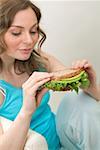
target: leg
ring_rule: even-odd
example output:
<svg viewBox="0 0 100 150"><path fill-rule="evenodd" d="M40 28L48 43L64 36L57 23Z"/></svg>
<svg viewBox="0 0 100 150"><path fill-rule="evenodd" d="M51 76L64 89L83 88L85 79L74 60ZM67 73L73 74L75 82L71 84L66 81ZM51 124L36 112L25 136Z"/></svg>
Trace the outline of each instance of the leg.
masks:
<svg viewBox="0 0 100 150"><path fill-rule="evenodd" d="M76 93L72 92L68 92L65 96L60 105L58 109L56 120L57 130L62 146L62 150L100 150L100 141L99 143L100 137L100 103L95 101L94 99L81 91L80 91L78 95Z"/></svg>

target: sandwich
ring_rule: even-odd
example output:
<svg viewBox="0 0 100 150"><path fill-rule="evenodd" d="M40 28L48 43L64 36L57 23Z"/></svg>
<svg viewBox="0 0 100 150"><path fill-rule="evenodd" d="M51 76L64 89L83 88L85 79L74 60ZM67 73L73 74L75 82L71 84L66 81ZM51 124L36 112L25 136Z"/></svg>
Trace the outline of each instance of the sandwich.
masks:
<svg viewBox="0 0 100 150"><path fill-rule="evenodd" d="M45 83L43 86L54 91L67 91L71 90L71 91L75 90L78 93L80 87L83 88L88 88L90 84L90 82L88 78L88 75L84 69L64 69L66 70L62 70L54 72L53 71L53 76L50 81Z"/></svg>

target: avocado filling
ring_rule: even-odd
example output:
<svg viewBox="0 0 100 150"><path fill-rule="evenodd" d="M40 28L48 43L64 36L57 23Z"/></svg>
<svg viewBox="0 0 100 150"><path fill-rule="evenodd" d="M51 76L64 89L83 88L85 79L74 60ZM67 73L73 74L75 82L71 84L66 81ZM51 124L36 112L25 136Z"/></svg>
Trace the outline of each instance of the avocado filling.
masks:
<svg viewBox="0 0 100 150"><path fill-rule="evenodd" d="M53 80L48 82L44 84L44 88L45 87L49 89L52 89L54 91L65 91L70 89L71 90L75 90L77 94L79 90L79 87L86 88L88 88L90 84L90 82L88 78L88 74L84 71L83 70L80 74L70 78L64 79L57 81Z"/></svg>

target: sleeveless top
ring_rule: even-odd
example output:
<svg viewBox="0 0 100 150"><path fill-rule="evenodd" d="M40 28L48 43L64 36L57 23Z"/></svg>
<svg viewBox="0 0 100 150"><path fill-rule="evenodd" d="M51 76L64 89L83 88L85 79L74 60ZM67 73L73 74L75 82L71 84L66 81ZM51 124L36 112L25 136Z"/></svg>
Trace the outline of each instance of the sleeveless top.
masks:
<svg viewBox="0 0 100 150"><path fill-rule="evenodd" d="M43 95L42 100L39 106L33 114L32 117L30 124L30 128L35 131L39 133L44 136L46 140L48 145L48 149L51 150L58 150L60 148L59 139L56 132L55 117L55 116L51 111L50 106L49 108L48 102L50 98L50 93L48 92L46 92L44 96ZM16 87L9 83L3 80L0 80L0 89L4 91L5 95L5 98L3 103L0 108L0 116L1 116L13 121L15 119L19 112L22 106L23 102L23 92L22 88L20 88Z"/></svg>

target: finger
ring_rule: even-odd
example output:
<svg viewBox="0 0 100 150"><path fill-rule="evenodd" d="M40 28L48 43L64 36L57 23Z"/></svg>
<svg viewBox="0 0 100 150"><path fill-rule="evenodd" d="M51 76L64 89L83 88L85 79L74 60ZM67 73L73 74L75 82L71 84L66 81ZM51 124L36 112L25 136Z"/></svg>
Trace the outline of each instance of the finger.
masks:
<svg viewBox="0 0 100 150"><path fill-rule="evenodd" d="M25 87L26 85L26 88L30 86L33 86L35 83L47 78L50 78L54 75L51 73L46 73L40 72L42 73L35 73L32 75L31 76L24 84Z"/></svg>
<svg viewBox="0 0 100 150"><path fill-rule="evenodd" d="M27 93L29 95L35 97L38 89L39 87L50 80L49 78L47 79L45 79L41 81L36 83L35 85L31 87L26 87L28 88L25 87L24 89ZM27 89L28 89L28 90L27 91Z"/></svg>
<svg viewBox="0 0 100 150"><path fill-rule="evenodd" d="M84 68L86 64L90 64L89 63L86 59L82 59L84 60L80 61L79 67L82 68Z"/></svg>
<svg viewBox="0 0 100 150"><path fill-rule="evenodd" d="M42 85L50 80L50 78L46 78L48 79L41 80L41 81L36 83L36 84L33 85L35 86L31 86L30 91L33 93L37 91L40 86L42 86Z"/></svg>
<svg viewBox="0 0 100 150"><path fill-rule="evenodd" d="M37 81L33 80L29 83L28 82L27 88L30 87L28 88L35 86L33 87L38 86L39 86L39 87L45 83L46 82L50 80L50 78L45 78L41 80L36 82Z"/></svg>
<svg viewBox="0 0 100 150"><path fill-rule="evenodd" d="M80 60L76 60L78 61L72 63L72 68L75 69L81 68L80 67Z"/></svg>
<svg viewBox="0 0 100 150"><path fill-rule="evenodd" d="M93 66L89 63L85 64L84 67L85 69L90 68Z"/></svg>
<svg viewBox="0 0 100 150"><path fill-rule="evenodd" d="M85 59L81 60L79 60L73 63L72 65L74 69L83 68L91 67L91 63L90 65L89 62Z"/></svg>
<svg viewBox="0 0 100 150"><path fill-rule="evenodd" d="M44 72L46 73L42 72L34 72L28 80L27 83L29 83L33 81L35 83L44 79L49 78L53 76L52 73L50 73Z"/></svg>

